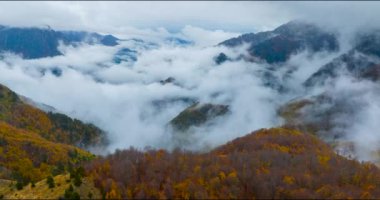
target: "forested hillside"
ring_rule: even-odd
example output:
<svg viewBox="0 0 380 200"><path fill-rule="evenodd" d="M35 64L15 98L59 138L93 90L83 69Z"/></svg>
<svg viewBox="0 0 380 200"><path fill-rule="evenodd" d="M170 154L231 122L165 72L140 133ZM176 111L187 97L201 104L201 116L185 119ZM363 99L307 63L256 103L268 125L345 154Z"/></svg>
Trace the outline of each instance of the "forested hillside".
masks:
<svg viewBox="0 0 380 200"><path fill-rule="evenodd" d="M23 102L21 98L15 93L4 86L0 85L0 179L15 181L8 187L13 188L21 189L30 183L35 183L49 176L61 174L66 172L85 161L89 161L96 156L78 147L87 148L96 145L99 147L106 145L106 140L103 131L91 124L85 124L80 121L58 113L47 113L37 108Z"/></svg>
<svg viewBox="0 0 380 200"><path fill-rule="evenodd" d="M105 198L167 198L200 199L223 198L245 199L294 198L332 198L336 199L349 198L374 198L380 196L380 170L372 164L359 162L347 159L334 153L330 147L314 136L289 129L279 128L263 129L232 141L207 153L195 153L176 150L169 152L162 150L149 150L144 152L133 149L117 151L113 154L96 160L86 166L87 176L92 177Z"/></svg>
<svg viewBox="0 0 380 200"><path fill-rule="evenodd" d="M106 144L106 139L103 131L91 124L85 124L77 119L73 119L65 115L58 113L46 113L39 109L23 102L18 96L18 95L4 86L0 85L0 120L10 124L15 127L34 132L51 141L69 144L85 148L90 146Z"/></svg>

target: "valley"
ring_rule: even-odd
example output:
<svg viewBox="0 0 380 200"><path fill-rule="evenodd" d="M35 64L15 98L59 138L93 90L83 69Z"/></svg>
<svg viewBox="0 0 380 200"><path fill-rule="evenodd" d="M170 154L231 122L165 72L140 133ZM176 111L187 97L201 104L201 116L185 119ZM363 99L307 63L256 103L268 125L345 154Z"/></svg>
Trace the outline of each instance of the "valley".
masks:
<svg viewBox="0 0 380 200"><path fill-rule="evenodd" d="M131 13L120 12L89 18L92 9L83 9L84 1L73 8L63 2L59 6L69 6L72 14L79 12L81 17L75 16L75 26L66 24L61 18L45 18L60 21L51 25L23 25L22 20L15 23L8 23L0 17L0 68L0 199L300 199L380 199L380 136L378 120L380 116L380 25L352 20L352 24L336 23L336 19L304 18L291 17L275 22L266 21L264 26L255 20L251 28L246 25L238 31L213 29L209 24L197 27L188 25L198 20L181 19L180 29L175 28L177 21L169 18L173 24L150 20L147 28L125 26L120 17ZM215 25L224 24L231 28L233 23L225 18L223 14ZM103 10L120 8L102 5ZM236 8L243 5L256 2L240 2ZM243 18L232 22L245 24ZM43 5L53 8L55 3ZM199 12L203 17L210 14ZM249 16L256 15L249 10Z"/></svg>

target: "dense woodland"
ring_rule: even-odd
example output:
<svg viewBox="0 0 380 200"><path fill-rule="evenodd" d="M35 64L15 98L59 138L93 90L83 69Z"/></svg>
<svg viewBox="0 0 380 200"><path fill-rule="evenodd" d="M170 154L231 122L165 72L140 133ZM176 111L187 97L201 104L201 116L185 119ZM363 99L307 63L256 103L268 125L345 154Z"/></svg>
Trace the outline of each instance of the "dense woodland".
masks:
<svg viewBox="0 0 380 200"><path fill-rule="evenodd" d="M0 85L0 120L18 128L25 129L39 134L43 137L51 141L79 146L85 148L94 145L100 146L106 144L107 142L103 131L91 124L85 124L79 120L73 119L65 115L57 113L46 113L30 105L25 103L19 98L17 94L5 87Z"/></svg>
<svg viewBox="0 0 380 200"><path fill-rule="evenodd" d="M100 189L104 198L182 198L187 199L194 198L198 199L221 198L315 198L374 198L380 196L380 170L372 164L349 160L334 153L330 147L312 135L283 128L275 128L273 129L263 129L232 141L208 153L195 153L176 150L169 152L162 150L148 150L143 152L133 149L118 151L111 155L96 160L86 166L86 174L94 179L96 187Z"/></svg>
<svg viewBox="0 0 380 200"><path fill-rule="evenodd" d="M56 175L63 172L68 169L68 167L80 162L93 159L95 156L81 149L65 144L55 143L47 140L34 132L27 131L13 127L3 122L0 122L0 179L2 178L14 180L18 181L21 186L26 185L31 182L36 182L50 175Z"/></svg>
<svg viewBox="0 0 380 200"><path fill-rule="evenodd" d="M56 196L68 199L87 198L94 194L108 199L123 198L182 198L186 199L225 198L354 198L375 198L380 196L380 171L375 165L347 159L336 154L333 149L314 135L287 128L262 129L237 139L208 152L191 152L178 149L171 151L146 149L142 151L136 149L118 150L113 154L103 157L97 157L79 148L92 144L100 144L104 142L101 131L97 128L61 114L46 113L22 102L16 94L4 87L0 87L0 178L15 181L5 186L0 186L0 192L7 188L9 198L20 194L27 199L31 191L42 194L46 188ZM70 174L68 182L62 179Z"/></svg>
<svg viewBox="0 0 380 200"><path fill-rule="evenodd" d="M72 119L62 114L46 113L34 107L23 102L17 94L5 87L0 85L0 179L7 179L17 181L17 188L21 188L30 183L34 183L52 175L57 175L66 171L71 167L85 161L89 161L96 156L78 147L87 147L91 145L101 145L105 143L103 132L95 126L83 123L78 120Z"/></svg>

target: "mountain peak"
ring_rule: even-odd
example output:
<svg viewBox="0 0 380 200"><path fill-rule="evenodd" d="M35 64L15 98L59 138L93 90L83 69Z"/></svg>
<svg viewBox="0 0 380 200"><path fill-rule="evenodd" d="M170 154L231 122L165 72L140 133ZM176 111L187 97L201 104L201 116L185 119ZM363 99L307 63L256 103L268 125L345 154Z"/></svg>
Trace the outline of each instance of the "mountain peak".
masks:
<svg viewBox="0 0 380 200"><path fill-rule="evenodd" d="M219 44L229 47L235 47L244 44L249 44L248 52L250 56L263 60L269 63L279 63L286 62L292 54L308 49L317 52L326 50L329 51L336 51L339 47L336 36L332 33L324 31L314 24L300 21L292 21L280 26L272 31L244 34L238 37L227 40Z"/></svg>
<svg viewBox="0 0 380 200"><path fill-rule="evenodd" d="M301 37L308 33L311 33L321 31L319 27L317 25L307 22L298 20L294 20L280 26L273 30L273 32L280 34L295 35L301 36Z"/></svg>

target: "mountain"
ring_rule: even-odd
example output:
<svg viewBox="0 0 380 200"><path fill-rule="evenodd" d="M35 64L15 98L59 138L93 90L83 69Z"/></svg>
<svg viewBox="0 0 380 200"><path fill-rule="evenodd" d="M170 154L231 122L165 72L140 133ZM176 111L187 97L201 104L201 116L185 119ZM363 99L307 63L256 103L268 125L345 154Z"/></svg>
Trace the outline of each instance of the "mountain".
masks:
<svg viewBox="0 0 380 200"><path fill-rule="evenodd" d="M74 146L61 143L54 142L42 137L42 136L35 132L24 129L17 128L4 122L0 122L0 178L16 180L22 185L26 185L30 182L36 182L54 173L61 173L71 165L95 158L92 154Z"/></svg>
<svg viewBox="0 0 380 200"><path fill-rule="evenodd" d="M336 58L332 61L323 66L309 78L305 81L304 85L308 87L324 84L327 80L332 79L343 73L347 73L350 75L359 79L368 79L373 81L377 81L380 77L380 70L379 66L380 62L380 30L377 30L358 34L355 39L355 43L353 48L346 53Z"/></svg>
<svg viewBox="0 0 380 200"><path fill-rule="evenodd" d="M284 125L288 127L313 134L325 141L335 149L350 158L359 158L360 150L351 138L357 131L352 130L352 121L357 121L361 118L362 110L370 103L361 101L359 96L366 93L347 87L347 91L336 91L335 84L342 75L358 82L363 80L374 82L375 86L380 79L380 29L364 29L354 33L347 49L339 49L338 39L339 35L326 31L320 27L304 22L292 21L271 31L247 34L223 42L219 44L230 48L246 48L251 57L243 56L234 57L226 53L221 53L213 58L217 65L226 62L233 62L242 58L246 61L260 62L263 60L267 62L254 72L263 86L273 89L291 100L283 104L278 111L278 115L284 119ZM380 163L380 149L371 149L367 158L376 163ZM324 50L323 55L329 54L328 61L324 55L323 65L315 66L314 62L319 59L321 54L314 54ZM300 55L288 63L289 56L308 48L308 55ZM300 80L300 73L308 71L310 69ZM376 89L370 93L377 94Z"/></svg>
<svg viewBox="0 0 380 200"><path fill-rule="evenodd" d="M30 59L49 57L57 56L63 54L58 50L59 42L68 45L74 45L80 43L96 44L97 43L108 46L114 46L118 44L118 38L111 35L101 35L97 33L93 33L80 31L56 31L49 28L28 28L8 27L2 26L0 29L0 52L9 52L17 54L22 55L23 58Z"/></svg>
<svg viewBox="0 0 380 200"><path fill-rule="evenodd" d="M227 61L232 61L232 59L227 56L227 55L223 53L219 53L218 55L214 57L214 62L218 65L219 65Z"/></svg>
<svg viewBox="0 0 380 200"><path fill-rule="evenodd" d="M247 50L250 56L266 61L268 63L279 63L287 61L291 55L306 49L316 52L323 51L336 51L340 48L336 37L333 33L327 32L315 25L308 23L297 21L292 21L271 31L255 33L250 33L239 36L239 37L230 39L220 43L219 45L230 47L237 47L245 44L249 45Z"/></svg>
<svg viewBox="0 0 380 200"><path fill-rule="evenodd" d="M18 95L4 86L0 85L0 120L5 122L15 127L23 129L37 133L45 138L55 142L64 143L86 148L92 146L104 146L107 142L104 132L92 124L85 124L77 119L73 119L65 115L59 113L45 112L24 102Z"/></svg>
<svg viewBox="0 0 380 200"><path fill-rule="evenodd" d="M282 106L279 110L279 115L284 118L286 126L316 135L326 141L333 141L334 139L341 138L344 133L334 130L335 126L345 127L345 124L341 123L338 125L334 120L344 113L349 115L353 113L355 109L346 101L338 101L335 99L333 99L331 95L327 93L322 94L317 96L313 96L308 98L303 98L295 99L289 102Z"/></svg>
<svg viewBox="0 0 380 200"><path fill-rule="evenodd" d="M225 115L229 110L227 105L219 105L207 103L204 104L197 102L187 108L180 113L174 118L170 121L171 126L177 131L182 131L180 132L187 131L190 127L195 126L199 126L204 124L209 121L218 117L221 116Z"/></svg>
<svg viewBox="0 0 380 200"><path fill-rule="evenodd" d="M195 102L190 106L181 112L169 122L170 130L172 134L172 141L175 147L184 147L192 143L192 137L194 132L193 128L201 127L203 126L212 124L216 120L228 114L229 113L229 109L228 105L222 105L216 104Z"/></svg>
<svg viewBox="0 0 380 200"><path fill-rule="evenodd" d="M169 38L165 38L164 41L166 43L173 46L177 46L184 47L189 46L194 44L194 42L180 38L176 37L167 37Z"/></svg>
<svg viewBox="0 0 380 200"><path fill-rule="evenodd" d="M54 31L57 33L58 39L60 39L66 44L70 44L84 42L90 44L94 44L98 43L107 46L114 46L118 45L118 41L119 39L111 35L103 35L96 33L81 31Z"/></svg>
<svg viewBox="0 0 380 200"><path fill-rule="evenodd" d="M73 166L81 162L93 159L94 155L80 148L88 148L96 146L98 148L104 147L107 143L104 132L93 125L84 123L80 121L59 113L47 113L23 101L24 98L19 97L18 95L4 86L0 85L0 179L9 179L16 180L22 186L32 182L36 182L46 177L51 174L61 173Z"/></svg>
<svg viewBox="0 0 380 200"><path fill-rule="evenodd" d="M199 153L176 150L169 152L162 150L150 150L143 152L133 149L117 151L113 154L94 160L85 167L87 176L93 178L96 187L100 189L104 198L113 199L117 198L160 199L166 198L173 199L212 199L217 198L258 199L311 198L315 199L326 198L375 198L380 196L380 169L369 163L360 163L356 161L347 159L334 153L330 147L314 136L289 129L279 128L263 129L234 140L209 152Z"/></svg>
<svg viewBox="0 0 380 200"><path fill-rule="evenodd" d="M132 63L137 61L137 54L138 52L134 50L132 50L128 48L123 48L116 52L116 53L113 58L113 62L117 64L120 64L122 62L132 62Z"/></svg>
<svg viewBox="0 0 380 200"><path fill-rule="evenodd" d="M312 134L323 140L342 155L352 159L359 159L360 149L355 144L355 140L352 140L352 134L360 134L350 130L352 124L359 116L362 107L365 103L360 102L360 98L353 98L354 94L341 94L337 95L332 92L325 92L321 94L309 97L301 97L293 100L285 104L279 109L278 113L284 120L284 126ZM376 164L380 166L380 148L375 146L366 157Z"/></svg>
<svg viewBox="0 0 380 200"><path fill-rule="evenodd" d="M347 140L347 130L354 117L362 105L351 93L342 94L327 90L315 95L305 92L295 92L287 88L286 81L298 67L310 67L306 65L296 66L287 62L290 56L306 49L312 54L320 51L335 52L339 49L336 35L309 23L294 21L267 32L245 34L218 44L230 48L248 47L248 56L242 54L235 57L222 52L213 57L215 65L242 60L264 63L263 67L251 73L261 82L261 86L271 88L286 99L297 97L283 104L277 114L285 120L281 127L257 130L215 148L201 151L185 151L186 145L192 143L191 137L198 127L206 127L230 113L230 106L221 104L201 103L194 96L179 96L157 99L150 102L156 114L176 103L186 108L168 122L169 131L177 149L171 151L147 148L143 151L132 148L118 151L104 156L91 154L88 149L105 147L108 143L105 132L95 126L67 116L48 106L19 95L0 84L0 198L35 198L48 199L55 198L76 199L80 198L111 199L129 198L146 199L212 199L220 198L251 199L283 199L287 198L330 199L374 199L380 197L380 149L372 152L371 163L357 161L353 141ZM0 26L0 49L22 54L29 59L60 55L57 46L59 41L69 45L76 45L83 42L89 44L117 45L119 40L111 35L104 36L96 33L64 31L33 28L13 28ZM329 61L303 82L303 90L332 81L343 73L358 79L379 80L380 70L380 30L357 34L353 47ZM158 44L136 39L123 40L123 45L115 54L112 61L117 64L136 62L142 50L159 48ZM156 80L156 85L163 87L181 86L175 76ZM193 44L180 38L167 38L164 42L176 46L185 46ZM50 70L54 75L61 76L62 71L58 67ZM207 135L207 129L201 129L203 134Z"/></svg>

